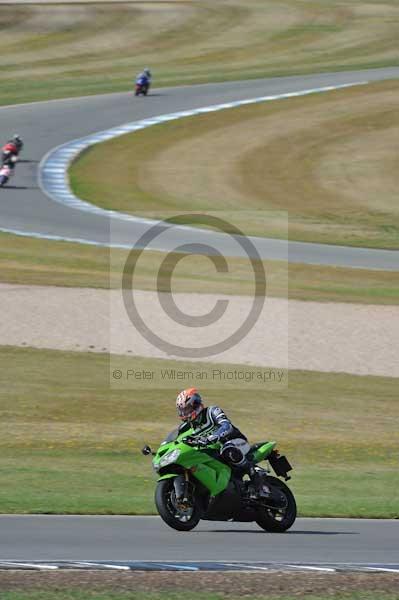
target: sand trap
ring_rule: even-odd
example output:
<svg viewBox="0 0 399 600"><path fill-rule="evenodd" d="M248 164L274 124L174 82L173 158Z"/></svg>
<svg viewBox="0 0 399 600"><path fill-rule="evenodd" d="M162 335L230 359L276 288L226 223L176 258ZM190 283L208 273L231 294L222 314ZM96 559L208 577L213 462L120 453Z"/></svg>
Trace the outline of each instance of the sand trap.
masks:
<svg viewBox="0 0 399 600"><path fill-rule="evenodd" d="M215 356L201 359L210 361L319 371L399 377L399 363L397 356L399 337L399 306L370 306L340 303L319 303L271 298L266 300L265 307L256 325L240 343ZM29 286L0 284L0 307L2 318L0 325L0 345L30 346L42 348L113 353L147 357L174 358L173 354L166 353L143 338L129 320L119 291L72 288ZM154 292L136 291L135 298L141 315L154 332L175 343L186 345L189 338L199 346L219 341L242 322L253 300L247 297L224 297L231 302L224 316L215 326L187 329L168 320L160 308L157 296ZM174 294L174 299L183 312L195 315L207 313L221 297L213 295ZM287 314L289 318L289 327L287 331Z"/></svg>

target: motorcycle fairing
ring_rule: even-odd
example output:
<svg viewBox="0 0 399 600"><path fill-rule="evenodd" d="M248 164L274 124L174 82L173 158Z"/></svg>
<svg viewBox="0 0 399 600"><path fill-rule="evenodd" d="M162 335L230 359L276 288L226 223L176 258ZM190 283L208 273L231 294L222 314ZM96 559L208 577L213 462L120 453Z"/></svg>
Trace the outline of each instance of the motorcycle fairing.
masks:
<svg viewBox="0 0 399 600"><path fill-rule="evenodd" d="M154 459L154 466L159 465L159 460L169 452L177 447L180 449L180 454L176 463L188 471L209 490L211 495L216 495L223 491L227 486L231 476L231 468L227 465L217 460L206 451L200 451L184 443L175 441L171 443L161 446L162 457L157 455ZM160 474L159 480L169 478L177 475L177 471L175 474L170 473L169 468L167 473L162 473L162 467L159 468ZM173 467L171 464L171 471Z"/></svg>

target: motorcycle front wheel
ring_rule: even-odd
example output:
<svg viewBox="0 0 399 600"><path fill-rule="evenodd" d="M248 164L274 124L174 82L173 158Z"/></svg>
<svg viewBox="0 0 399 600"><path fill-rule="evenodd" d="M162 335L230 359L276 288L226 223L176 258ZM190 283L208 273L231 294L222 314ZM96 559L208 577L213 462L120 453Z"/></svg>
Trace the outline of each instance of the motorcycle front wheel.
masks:
<svg viewBox="0 0 399 600"><path fill-rule="evenodd" d="M173 478L169 478L158 482L155 492L155 503L159 514L165 523L172 528L179 531L190 531L197 525L201 517L201 508L198 502L196 504L195 497L192 506L185 508L178 506L174 489Z"/></svg>
<svg viewBox="0 0 399 600"><path fill-rule="evenodd" d="M258 507L256 521L258 525L266 531L277 533L282 533L288 530L295 522L297 514L296 502L293 494L286 484L282 481L274 477L268 477L268 483L278 491L284 501L284 505L280 508L271 508L265 505L262 505Z"/></svg>

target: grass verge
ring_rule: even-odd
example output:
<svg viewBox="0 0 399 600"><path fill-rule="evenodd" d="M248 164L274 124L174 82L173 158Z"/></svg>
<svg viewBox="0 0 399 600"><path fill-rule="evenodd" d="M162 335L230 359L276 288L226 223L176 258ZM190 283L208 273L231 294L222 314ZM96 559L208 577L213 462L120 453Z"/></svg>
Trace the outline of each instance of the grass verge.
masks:
<svg viewBox="0 0 399 600"><path fill-rule="evenodd" d="M69 4L3 5L0 14L0 65L2 76L0 103L4 104L127 90L131 89L133 76L147 64L153 69L157 85L170 85L307 73L397 65L398 18L399 10L396 0L375 1L349 0L344 4L339 0L322 1L277 0L266 3L262 0L227 0L223 2L201 0L201 2L113 2L109 4Z"/></svg>
<svg viewBox="0 0 399 600"><path fill-rule="evenodd" d="M0 282L29 285L47 285L102 288L117 287L126 257L125 251L112 250L112 261L110 248L97 248L80 244L40 240L0 233ZM288 278L288 298L304 300L348 302L375 304L399 304L399 272L372 271L305 265L291 263L287 265L276 261L264 261L269 296L287 297L287 274ZM225 277L217 272L208 259L191 256L180 262L173 275L173 288L174 292L219 293L247 295L253 293L253 275L246 260L228 259L231 276ZM156 290L157 270L165 255L157 252L145 252L139 260L135 285L136 289Z"/></svg>
<svg viewBox="0 0 399 600"><path fill-rule="evenodd" d="M0 513L53 513L142 514L154 512L153 493L155 483L149 458L141 456L140 449L146 441L155 447L175 425L174 394L155 389L109 389L109 358L103 355L1 347L0 354L2 368L0 376ZM397 497L399 492L399 479L396 460L398 450L397 431L398 408L396 379L291 371L289 386L251 395L233 386L202 390L209 403L220 404L243 431L249 433L252 442L273 437L295 466L292 484L302 516L398 517ZM131 357L119 357L120 368L151 369L155 366L174 367L173 361L157 361ZM176 392L181 384L176 380Z"/></svg>
<svg viewBox="0 0 399 600"><path fill-rule="evenodd" d="M206 211L215 209L236 213L239 224L247 235L287 238L287 220L281 216L288 213L288 236L290 240L382 248L399 249L399 206L397 200L399 177L396 148L399 131L397 104L399 82L389 81L306 97L242 107L193 117L156 126L91 147L76 160L70 171L71 184L77 196L108 209L131 213L146 211L162 216L168 211ZM108 164L115 176L111 183L101 167Z"/></svg>

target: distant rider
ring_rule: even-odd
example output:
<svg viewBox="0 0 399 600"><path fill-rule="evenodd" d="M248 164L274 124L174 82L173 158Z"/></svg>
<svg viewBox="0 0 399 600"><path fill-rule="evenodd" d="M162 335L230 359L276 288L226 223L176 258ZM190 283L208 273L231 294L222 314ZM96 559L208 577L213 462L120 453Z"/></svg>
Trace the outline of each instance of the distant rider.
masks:
<svg viewBox="0 0 399 600"><path fill-rule="evenodd" d="M238 429L232 423L221 408L217 406L205 407L200 394L196 388L190 388L179 393L176 400L176 404L178 415L183 422L179 428L179 434L191 429L195 430L188 435L198 438L199 445L206 445L217 442L221 443L220 455L232 467L241 469L249 474L252 482L251 497L265 496L269 493L263 489L262 478L258 476L253 464L247 457L250 447L246 436Z"/></svg>
<svg viewBox="0 0 399 600"><path fill-rule="evenodd" d="M23 147L23 142L19 135L15 134L11 139L6 142L2 149L2 164L5 164L5 161L9 161L13 157L15 157L12 168L15 166L16 159L21 151Z"/></svg>
<svg viewBox="0 0 399 600"><path fill-rule="evenodd" d="M152 77L151 71L150 71L148 67L147 67L143 69L142 76L146 77L149 83L151 83Z"/></svg>
<svg viewBox="0 0 399 600"><path fill-rule="evenodd" d="M151 84L152 79L152 75L149 69L147 67L145 68L144 68L142 72L137 75L136 79L136 83L138 83L144 81L148 87L146 88L149 89Z"/></svg>
<svg viewBox="0 0 399 600"><path fill-rule="evenodd" d="M4 154L3 153L2 163L2 167L6 166L10 168L11 170L11 175L14 171L15 167L18 157L13 153L8 153Z"/></svg>
<svg viewBox="0 0 399 600"><path fill-rule="evenodd" d="M18 134L14 134L11 140L9 140L9 143L14 143L17 149L17 153L18 155L21 151L23 147L23 142L21 138Z"/></svg>

